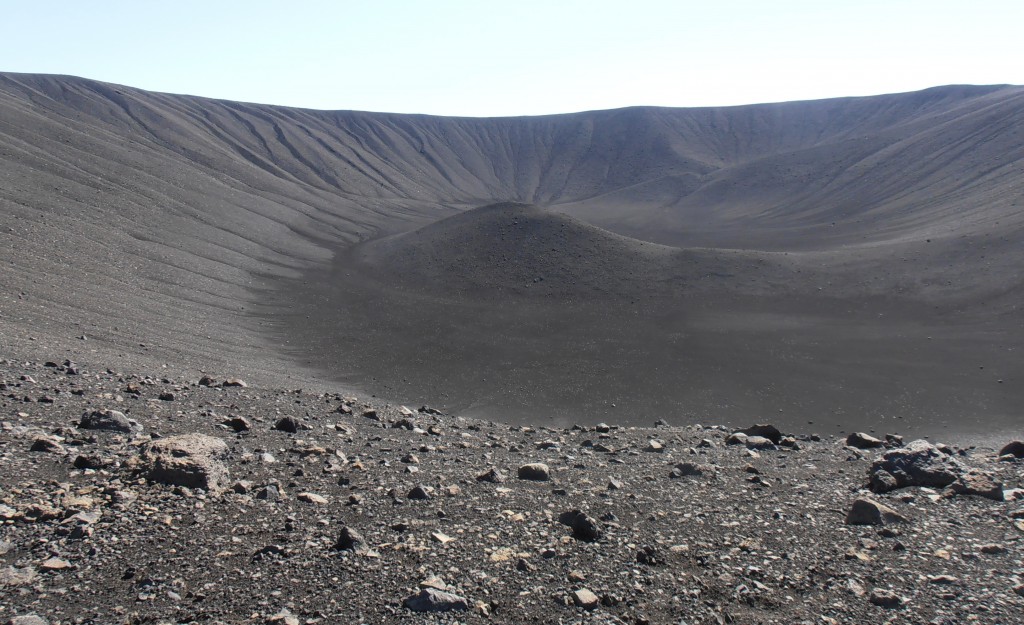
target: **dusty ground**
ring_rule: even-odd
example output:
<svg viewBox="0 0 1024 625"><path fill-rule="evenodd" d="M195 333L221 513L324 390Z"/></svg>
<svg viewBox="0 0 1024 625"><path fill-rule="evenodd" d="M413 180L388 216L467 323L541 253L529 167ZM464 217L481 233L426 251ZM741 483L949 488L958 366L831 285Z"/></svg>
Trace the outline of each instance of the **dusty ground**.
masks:
<svg viewBox="0 0 1024 625"><path fill-rule="evenodd" d="M0 434L0 621L31 613L55 623L378 623L389 622L614 623L1016 623L1024 605L1024 513L1017 489L1024 486L1023 461L998 462L991 448L949 449L966 466L981 468L1001 483L1009 502L949 493L948 489L911 487L876 496L864 490L872 460L886 450L855 450L838 439L798 431L790 446L756 451L725 443L728 430L715 426L519 428L326 393L259 387L200 386L196 380L154 378L78 365L76 375L39 362L2 362L4 419ZM151 441L196 432L226 442L219 492L148 481L138 457ZM866 496L892 507L910 522L877 527L844 524L853 500ZM465 601L465 610L424 614L403 607L403 600L424 587L443 588ZM83 414L102 409L120 410L143 429L125 433L80 429ZM575 532L558 519L573 509L585 512L598 536ZM549 481L518 480L519 466L540 462L549 466ZM353 551L337 548L345 527L363 536ZM695 463L704 474L672 478L679 463ZM285 416L297 420L297 434L272 429ZM479 479L493 469L505 477L495 482ZM415 499L418 484L428 498Z"/></svg>

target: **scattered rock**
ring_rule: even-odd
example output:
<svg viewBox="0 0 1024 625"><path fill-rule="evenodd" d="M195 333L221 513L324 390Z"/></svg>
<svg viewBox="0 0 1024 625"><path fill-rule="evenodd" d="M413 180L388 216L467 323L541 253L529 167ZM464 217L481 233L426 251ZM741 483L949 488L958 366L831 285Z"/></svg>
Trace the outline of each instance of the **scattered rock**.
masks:
<svg viewBox="0 0 1024 625"><path fill-rule="evenodd" d="M131 433L141 431L141 426L137 423L128 419L124 413L114 410L99 410L86 413L80 419L78 427L82 429L119 432L124 433Z"/></svg>
<svg viewBox="0 0 1024 625"><path fill-rule="evenodd" d="M336 549L341 550L352 551L358 553L365 552L367 549L365 539L361 533L353 528L344 525L339 533L339 537L335 545Z"/></svg>
<svg viewBox="0 0 1024 625"><path fill-rule="evenodd" d="M35 452L62 454L67 453L65 448L61 445L60 441L56 437L48 436L42 436L35 438L30 448L30 451Z"/></svg>
<svg viewBox="0 0 1024 625"><path fill-rule="evenodd" d="M257 499L271 502L275 502L282 499L282 493L279 486L276 484L268 484L260 488L256 495Z"/></svg>
<svg viewBox="0 0 1024 625"><path fill-rule="evenodd" d="M81 454L76 456L73 462L73 466L78 469L84 470L88 469L97 470L107 467L113 464L111 460L98 454Z"/></svg>
<svg viewBox="0 0 1024 625"><path fill-rule="evenodd" d="M503 473L499 470L495 468L492 468L484 473L477 476L476 480L481 482L496 483L503 483L506 479Z"/></svg>
<svg viewBox="0 0 1024 625"><path fill-rule="evenodd" d="M739 432L734 432L726 438L725 445L745 445L746 441L748 437L745 433Z"/></svg>
<svg viewBox="0 0 1024 625"><path fill-rule="evenodd" d="M55 557L51 557L44 561L40 566L41 570L54 571L60 571L75 568L72 563L65 559Z"/></svg>
<svg viewBox="0 0 1024 625"><path fill-rule="evenodd" d="M851 525L883 525L897 523L909 523L908 519L889 507L867 498L859 498L854 501L844 523Z"/></svg>
<svg viewBox="0 0 1024 625"><path fill-rule="evenodd" d="M690 462L676 464L670 474L670 478L695 477L699 477L712 472L713 468L707 465L702 465Z"/></svg>
<svg viewBox="0 0 1024 625"><path fill-rule="evenodd" d="M252 425L250 421L243 417L236 417L230 417L222 421L222 425L236 432L248 431L252 429Z"/></svg>
<svg viewBox="0 0 1024 625"><path fill-rule="evenodd" d="M41 617L33 613L16 616L6 621L6 625L48 625L48 621Z"/></svg>
<svg viewBox="0 0 1024 625"><path fill-rule="evenodd" d="M415 500L428 500L431 498L430 494L428 490L425 486L421 485L416 485L407 493L407 498Z"/></svg>
<svg viewBox="0 0 1024 625"><path fill-rule="evenodd" d="M540 463L529 463L518 468L518 478L522 480L539 481L548 481L550 478L550 469L546 464Z"/></svg>
<svg viewBox="0 0 1024 625"><path fill-rule="evenodd" d="M310 428L297 418L290 416L286 417L283 417L276 422L273 428L275 430L290 433L296 433L302 430Z"/></svg>
<svg viewBox="0 0 1024 625"><path fill-rule="evenodd" d="M778 444L782 438L782 433L775 426L768 424L757 424L744 429L736 430L733 434L742 434L751 437L761 437L766 438L774 444Z"/></svg>
<svg viewBox="0 0 1024 625"><path fill-rule="evenodd" d="M325 505L329 502L326 498L318 494L307 492L302 492L295 496L300 501L317 505Z"/></svg>
<svg viewBox="0 0 1024 625"><path fill-rule="evenodd" d="M414 612L438 612L465 611L470 606L465 598L452 593L438 590L434 588L423 588L418 592L403 599L403 606Z"/></svg>
<svg viewBox="0 0 1024 625"><path fill-rule="evenodd" d="M768 450L777 448L775 442L766 437L760 436L754 436L748 435L744 443L748 449L759 450Z"/></svg>
<svg viewBox="0 0 1024 625"><path fill-rule="evenodd" d="M869 599L871 603L877 606L888 609L896 609L902 607L905 602L903 598L891 591L886 589L874 589L870 594Z"/></svg>
<svg viewBox="0 0 1024 625"><path fill-rule="evenodd" d="M588 589L584 588L573 591L572 595L574 604L586 610L592 610L597 608L600 604L600 600L598 596Z"/></svg>
<svg viewBox="0 0 1024 625"><path fill-rule="evenodd" d="M846 446L862 449L871 449L885 446L884 445L883 441L868 434L861 432L850 433L846 440Z"/></svg>
<svg viewBox="0 0 1024 625"><path fill-rule="evenodd" d="M222 387L238 387L245 388L249 386L244 380L237 378L228 378L223 382Z"/></svg>
<svg viewBox="0 0 1024 625"><path fill-rule="evenodd" d="M636 556L637 563L650 566L665 565L665 560L654 546L646 545L638 549Z"/></svg>
<svg viewBox="0 0 1024 625"><path fill-rule="evenodd" d="M597 540L601 537L602 533L596 520L593 519L580 510L571 510L562 513L559 517L559 522L571 528L573 537L586 542L592 542Z"/></svg>

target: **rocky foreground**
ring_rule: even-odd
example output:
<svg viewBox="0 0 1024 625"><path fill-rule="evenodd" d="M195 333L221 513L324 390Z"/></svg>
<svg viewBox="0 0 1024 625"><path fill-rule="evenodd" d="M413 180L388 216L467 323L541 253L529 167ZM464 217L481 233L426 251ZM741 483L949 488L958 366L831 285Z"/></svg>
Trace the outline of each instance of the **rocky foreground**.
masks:
<svg viewBox="0 0 1024 625"><path fill-rule="evenodd" d="M999 449L963 448L857 434L830 440L759 425L737 433L722 427L655 425L651 428L579 427L562 430L508 426L333 394L254 388L237 379L168 380L80 367L71 362L0 362L0 623L389 623L393 622L538 623L1024 623L1024 443Z"/></svg>

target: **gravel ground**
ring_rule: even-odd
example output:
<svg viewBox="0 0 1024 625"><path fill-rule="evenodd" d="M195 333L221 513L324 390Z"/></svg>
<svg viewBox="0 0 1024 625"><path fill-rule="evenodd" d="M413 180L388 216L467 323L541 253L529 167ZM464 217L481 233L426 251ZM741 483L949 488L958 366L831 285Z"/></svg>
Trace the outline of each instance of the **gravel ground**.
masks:
<svg viewBox="0 0 1024 625"><path fill-rule="evenodd" d="M775 444L752 436L745 443L726 444L732 432L721 426L581 427L562 429L510 426L332 393L260 387L231 379L160 379L62 362L0 362L3 418L0 434L0 622L25 623L692 623L1019 623L1024 603L1022 460L998 459L994 448L938 446L939 459L976 478L970 485L995 484L996 499L955 493L956 488L909 486L878 495L867 490L872 463L888 449L857 449L838 439L797 432ZM857 498L881 504L882 525L849 525L847 516Z"/></svg>

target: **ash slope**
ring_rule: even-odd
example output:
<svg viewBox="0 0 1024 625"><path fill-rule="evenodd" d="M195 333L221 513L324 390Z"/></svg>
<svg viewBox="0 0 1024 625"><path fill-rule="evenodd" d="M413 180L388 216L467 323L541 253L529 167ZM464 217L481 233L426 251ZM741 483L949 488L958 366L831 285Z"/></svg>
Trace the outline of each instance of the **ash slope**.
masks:
<svg viewBox="0 0 1024 625"><path fill-rule="evenodd" d="M1022 223L1022 143L1017 122L1024 114L1024 90L1018 87L944 87L911 94L712 109L639 108L531 118L475 119L301 110L161 94L69 77L4 74L0 76L0 263L0 335L10 353L55 358L62 353L159 372L227 369L284 384L334 381L336 373L358 370L337 347L299 354L294 330L329 296L314 292L303 301L281 297L282 282L318 280L352 258L349 247L357 242L413 229L466 209L501 201L531 202L553 208L619 234L690 247L801 252L802 265L826 269L789 285L802 293L822 290L831 300L881 298L940 308L937 314L960 321L983 319L946 345L986 345L965 357L963 367L985 364L985 380L946 367L974 390L1007 380L999 392L981 391L978 413L1015 402L1011 351L1020 344ZM738 389L751 382L731 366L745 355L725 349L724 365L703 372ZM948 361L947 354L919 350L925 343L908 330L906 360ZM791 365L770 355L775 336L757 335L767 346L756 360L785 375ZM394 339L376 330L361 337L368 350L384 351ZM359 383L394 390L399 379L369 377ZM836 367L841 376L858 378L865 361ZM926 395L945 381L921 375ZM737 309L732 305L707 314L725 319ZM827 308L820 300L799 300L795 305ZM712 406L695 398L695 412Z"/></svg>

